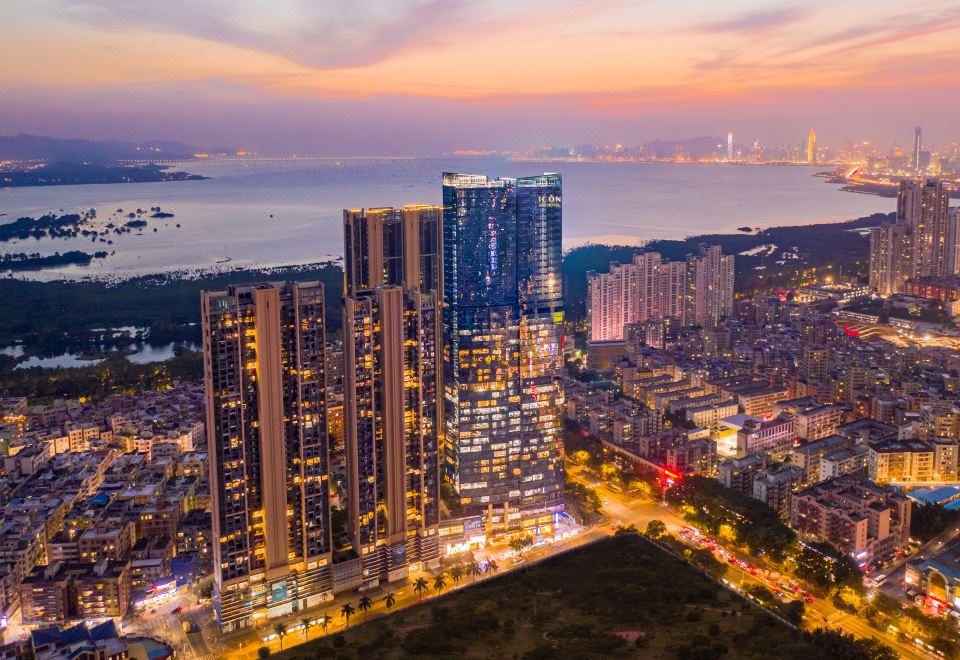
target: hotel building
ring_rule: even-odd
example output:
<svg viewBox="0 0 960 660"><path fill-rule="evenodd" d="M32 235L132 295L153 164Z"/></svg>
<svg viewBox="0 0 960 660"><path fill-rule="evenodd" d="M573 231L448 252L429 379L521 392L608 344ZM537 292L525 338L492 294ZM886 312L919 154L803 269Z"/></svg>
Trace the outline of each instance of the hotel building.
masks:
<svg viewBox="0 0 960 660"><path fill-rule="evenodd" d="M562 190L560 175L552 174L516 179L489 179L484 176L445 173L443 177L443 370L445 435L451 451L457 488L465 514L486 515L489 531L546 529L563 507L561 420L563 396L559 380L562 356L561 234Z"/></svg>

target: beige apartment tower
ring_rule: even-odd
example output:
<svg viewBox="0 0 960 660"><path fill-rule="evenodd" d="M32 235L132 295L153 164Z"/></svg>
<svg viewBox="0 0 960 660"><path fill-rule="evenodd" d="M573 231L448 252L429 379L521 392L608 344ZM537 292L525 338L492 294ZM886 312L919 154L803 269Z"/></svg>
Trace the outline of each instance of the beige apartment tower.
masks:
<svg viewBox="0 0 960 660"><path fill-rule="evenodd" d="M319 282L270 283L202 293L205 388L213 528L214 582L213 600L218 623L224 632L252 626L260 619L278 617L319 604L332 592L328 446L326 411L324 289Z"/></svg>
<svg viewBox="0 0 960 660"><path fill-rule="evenodd" d="M349 530L353 548L361 559L363 582L367 587L405 577L412 566L435 565L439 560L439 490L441 467L439 388L439 309L437 304L441 273L440 209L429 206L410 206L400 209L344 210L345 270L344 326L345 444Z"/></svg>

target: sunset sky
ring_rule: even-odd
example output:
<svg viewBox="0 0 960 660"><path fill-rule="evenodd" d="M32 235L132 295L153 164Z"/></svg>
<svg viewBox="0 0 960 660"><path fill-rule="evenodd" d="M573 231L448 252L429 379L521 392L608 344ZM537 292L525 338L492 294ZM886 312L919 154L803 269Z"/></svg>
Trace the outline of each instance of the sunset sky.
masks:
<svg viewBox="0 0 960 660"><path fill-rule="evenodd" d="M801 142L813 126L824 143L849 138L909 144L913 124L923 124L929 143L960 138L960 3L936 1L848 0L798 2L678 0L269 0L4 0L0 28L0 135L25 132L66 137L179 140L208 147L242 146L267 152L354 153L434 153L455 148L509 148L580 142L637 144L652 139L736 133L738 142Z"/></svg>

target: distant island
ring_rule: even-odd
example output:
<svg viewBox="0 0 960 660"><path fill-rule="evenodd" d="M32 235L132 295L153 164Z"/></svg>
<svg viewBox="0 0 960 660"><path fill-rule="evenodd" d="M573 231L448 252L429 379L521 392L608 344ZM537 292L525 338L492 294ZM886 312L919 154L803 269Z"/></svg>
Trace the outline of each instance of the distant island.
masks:
<svg viewBox="0 0 960 660"><path fill-rule="evenodd" d="M167 171L169 166L152 164L135 166L128 166L85 164L66 162L57 162L49 164L5 169L0 169L0 188L9 187L128 183L198 180L207 179L206 177L181 171Z"/></svg>

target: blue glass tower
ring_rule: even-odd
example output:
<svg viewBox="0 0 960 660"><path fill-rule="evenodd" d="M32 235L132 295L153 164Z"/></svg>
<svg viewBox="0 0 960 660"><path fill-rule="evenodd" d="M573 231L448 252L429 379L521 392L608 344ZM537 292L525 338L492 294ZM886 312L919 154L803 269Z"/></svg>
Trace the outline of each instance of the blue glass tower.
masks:
<svg viewBox="0 0 960 660"><path fill-rule="evenodd" d="M562 393L560 386L562 319L561 256L562 190L560 175L553 174L517 179L489 179L483 176L446 173L443 177L443 239L444 261L443 354L444 430L464 511L485 514L494 530L539 527L542 532L562 508L562 448L560 436Z"/></svg>

